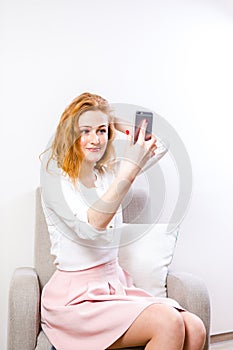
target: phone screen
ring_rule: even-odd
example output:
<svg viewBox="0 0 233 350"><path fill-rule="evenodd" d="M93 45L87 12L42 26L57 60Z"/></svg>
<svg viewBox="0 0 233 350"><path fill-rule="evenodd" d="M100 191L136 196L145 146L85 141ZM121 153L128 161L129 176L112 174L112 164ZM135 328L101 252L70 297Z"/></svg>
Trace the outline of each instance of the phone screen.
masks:
<svg viewBox="0 0 233 350"><path fill-rule="evenodd" d="M145 140L147 140L151 139L152 133L153 114L152 112L138 111L136 111L134 129L134 143L137 142L138 137L143 120L147 119L148 123L146 131Z"/></svg>

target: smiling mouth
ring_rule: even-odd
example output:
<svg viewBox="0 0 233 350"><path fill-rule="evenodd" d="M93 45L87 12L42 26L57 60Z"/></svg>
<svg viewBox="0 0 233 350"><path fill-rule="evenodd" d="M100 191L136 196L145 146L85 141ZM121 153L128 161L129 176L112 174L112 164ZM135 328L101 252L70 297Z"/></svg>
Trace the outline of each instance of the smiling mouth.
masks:
<svg viewBox="0 0 233 350"><path fill-rule="evenodd" d="M100 151L100 148L88 148L86 149L90 152L96 152Z"/></svg>

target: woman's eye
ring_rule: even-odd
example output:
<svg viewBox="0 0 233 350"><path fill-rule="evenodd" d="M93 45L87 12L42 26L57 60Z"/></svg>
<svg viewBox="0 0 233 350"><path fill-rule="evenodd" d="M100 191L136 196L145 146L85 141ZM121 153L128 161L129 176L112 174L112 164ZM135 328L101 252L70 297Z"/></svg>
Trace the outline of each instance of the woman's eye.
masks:
<svg viewBox="0 0 233 350"><path fill-rule="evenodd" d="M99 129L99 132L102 133L106 133L108 131L105 129Z"/></svg>
<svg viewBox="0 0 233 350"><path fill-rule="evenodd" d="M81 129L81 134L86 134L90 131L87 129L83 129L82 131Z"/></svg>

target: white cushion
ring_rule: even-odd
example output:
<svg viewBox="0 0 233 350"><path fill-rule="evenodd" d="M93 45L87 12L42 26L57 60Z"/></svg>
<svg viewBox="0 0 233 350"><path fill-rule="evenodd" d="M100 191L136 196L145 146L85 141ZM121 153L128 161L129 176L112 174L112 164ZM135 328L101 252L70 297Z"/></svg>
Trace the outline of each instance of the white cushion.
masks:
<svg viewBox="0 0 233 350"><path fill-rule="evenodd" d="M128 239L127 245L121 245L119 252L119 263L125 270L131 274L135 286L143 289L155 296L162 297L166 297L166 282L168 267L172 260L175 246L178 234L178 228L172 229L171 225L163 224L156 224L156 225L147 226L147 232L138 237L135 241Z"/></svg>

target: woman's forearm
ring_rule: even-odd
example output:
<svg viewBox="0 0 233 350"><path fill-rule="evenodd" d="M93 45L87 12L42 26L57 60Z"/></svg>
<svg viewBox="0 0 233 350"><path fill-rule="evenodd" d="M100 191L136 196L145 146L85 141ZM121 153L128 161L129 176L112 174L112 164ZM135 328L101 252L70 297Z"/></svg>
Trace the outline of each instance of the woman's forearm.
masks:
<svg viewBox="0 0 233 350"><path fill-rule="evenodd" d="M131 186L131 182L129 178L119 175L113 182L108 189L105 194L88 209L88 221L91 225L97 229L106 229L107 226L112 219L121 204L123 199Z"/></svg>
<svg viewBox="0 0 233 350"><path fill-rule="evenodd" d="M123 120L119 118L115 117L114 118L114 125L115 129L119 131L125 133L127 129L128 130L131 132L132 130L132 123L129 121Z"/></svg>

